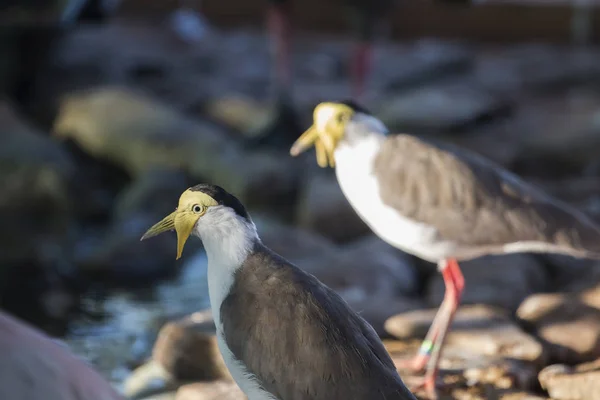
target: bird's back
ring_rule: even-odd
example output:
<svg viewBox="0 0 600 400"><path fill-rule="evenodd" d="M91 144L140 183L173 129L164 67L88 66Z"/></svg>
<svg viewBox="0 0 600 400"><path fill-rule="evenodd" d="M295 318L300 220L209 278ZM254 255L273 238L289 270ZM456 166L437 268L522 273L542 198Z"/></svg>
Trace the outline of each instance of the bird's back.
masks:
<svg viewBox="0 0 600 400"><path fill-rule="evenodd" d="M394 135L387 138L374 162L374 173L378 179L380 195L384 204L394 208L404 216L435 227L442 238L462 246L472 246L491 251L501 249L510 244L521 251L539 251L558 252L581 256L600 255L600 229L587 217L580 212L535 188L499 166L475 154L450 145L431 142L408 135Z"/></svg>
<svg viewBox="0 0 600 400"><path fill-rule="evenodd" d="M346 400L413 400L413 396L403 384L388 353L372 328L363 319L353 312L341 298L311 275L307 274L259 244L236 275L236 280L230 293L221 306L221 316L225 340L233 353L257 379L261 386L281 400Z"/></svg>

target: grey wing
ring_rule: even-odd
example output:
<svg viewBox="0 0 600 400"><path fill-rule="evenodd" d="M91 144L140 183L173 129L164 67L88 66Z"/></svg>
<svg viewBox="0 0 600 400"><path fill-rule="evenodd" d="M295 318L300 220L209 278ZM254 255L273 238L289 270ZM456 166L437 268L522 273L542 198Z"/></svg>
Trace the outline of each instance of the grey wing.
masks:
<svg viewBox="0 0 600 400"><path fill-rule="evenodd" d="M273 294L254 298L253 321L239 322L239 329L225 329L231 333L226 339L235 357L241 360L263 388L280 400L415 400L413 396L404 385L396 371L393 362L372 329L362 319L352 312L342 299L311 276L294 267L284 268L272 275L262 286L263 294Z"/></svg>
<svg viewBox="0 0 600 400"><path fill-rule="evenodd" d="M496 246L516 242L536 242L553 244L568 253L570 249L594 251L600 250L600 232L591 220L575 209L549 196L507 171L478 155L449 145L435 144L407 135L396 135L388 138L375 163L375 169L380 185L380 193L384 202L400 211L403 215L435 226L443 238L465 245L478 246Z"/></svg>

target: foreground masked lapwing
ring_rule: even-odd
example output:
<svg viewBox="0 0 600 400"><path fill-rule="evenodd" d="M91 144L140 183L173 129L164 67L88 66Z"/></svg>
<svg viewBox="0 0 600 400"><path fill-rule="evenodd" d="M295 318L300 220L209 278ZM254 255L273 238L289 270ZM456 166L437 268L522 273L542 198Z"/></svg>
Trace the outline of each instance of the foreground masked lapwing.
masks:
<svg viewBox="0 0 600 400"><path fill-rule="evenodd" d="M203 184L188 189L181 195L177 209L147 231L141 240L175 229L178 241L177 258L181 256L185 243L191 235L197 236L202 240L208 259L208 281L210 302L217 331L218 345L231 375L250 400L407 400L415 398L404 385L382 343L370 325L353 311L335 292L263 245L257 233L255 225L239 200L218 186Z"/></svg>
<svg viewBox="0 0 600 400"><path fill-rule="evenodd" d="M438 363L445 336L460 302L464 280L457 261L472 259L483 255L519 252L536 252L559 253L580 257L597 257L600 253L600 228L581 213L527 184L514 175L478 155L449 145L436 143L405 134L390 135L382 122L354 103L321 103L314 109L314 124L293 145L290 153L294 156L315 145L318 165L334 167L339 185L352 207L379 237L398 248L428 261L437 263L445 283L445 298L417 356L406 365L417 371L427 368L423 384L430 396L434 397Z"/></svg>

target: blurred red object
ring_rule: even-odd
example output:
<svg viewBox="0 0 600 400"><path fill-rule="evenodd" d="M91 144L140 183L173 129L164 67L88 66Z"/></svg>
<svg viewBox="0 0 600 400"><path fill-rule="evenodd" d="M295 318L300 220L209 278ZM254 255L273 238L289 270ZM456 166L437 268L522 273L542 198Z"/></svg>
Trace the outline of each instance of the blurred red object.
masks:
<svg viewBox="0 0 600 400"><path fill-rule="evenodd" d="M65 348L38 330L0 311L0 400L114 400L125 398L116 392L108 382L83 361L77 358Z"/></svg>

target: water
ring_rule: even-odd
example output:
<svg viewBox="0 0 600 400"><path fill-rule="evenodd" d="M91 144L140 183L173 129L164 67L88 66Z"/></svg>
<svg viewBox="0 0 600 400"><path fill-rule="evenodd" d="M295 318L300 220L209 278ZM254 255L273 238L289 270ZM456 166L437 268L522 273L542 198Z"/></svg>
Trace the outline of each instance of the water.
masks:
<svg viewBox="0 0 600 400"><path fill-rule="evenodd" d="M95 313L101 313L103 317L99 322L83 316L72 322L70 331L63 340L73 352L88 362L120 390L123 391L123 383L133 369L149 358L160 327L167 321L197 311L209 308L207 277L207 259L204 251L199 251L185 263L179 276L174 280L159 284L151 289L136 291L120 291L111 293L108 297L100 301L89 298L84 300L84 308Z"/></svg>

